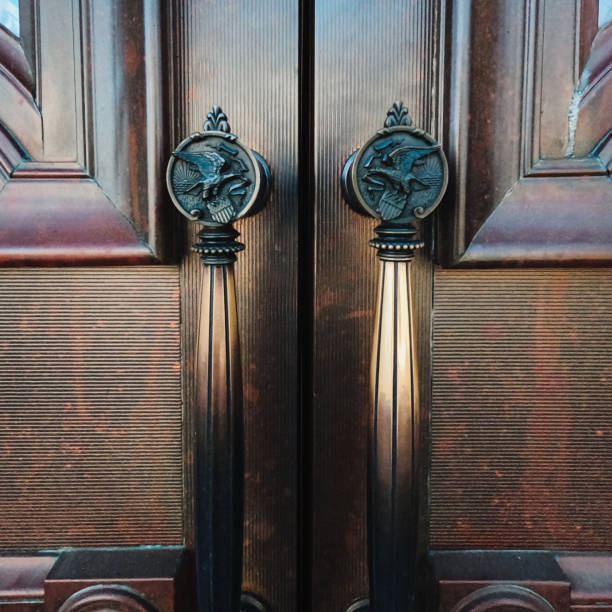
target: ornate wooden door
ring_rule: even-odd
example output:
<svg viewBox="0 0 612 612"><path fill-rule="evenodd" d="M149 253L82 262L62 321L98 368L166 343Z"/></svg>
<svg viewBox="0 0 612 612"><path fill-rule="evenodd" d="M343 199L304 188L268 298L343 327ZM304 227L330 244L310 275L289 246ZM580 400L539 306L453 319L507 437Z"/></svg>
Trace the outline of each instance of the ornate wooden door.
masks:
<svg viewBox="0 0 612 612"><path fill-rule="evenodd" d="M0 608L30 610L195 610L196 485L199 384L196 359L203 265L192 249L198 229L179 216L166 193L164 171L178 142L201 128L213 104L221 106L239 139L264 157L273 173L271 195L262 211L235 224L246 247L235 265L244 419L244 506L241 577L244 609L289 612L363 611L385 591L385 610L560 610L612 609L610 500L611 352L609 327L612 249L612 189L610 183L610 27L605 25L604 4L593 0L198 1L21 0L18 35L0 30L0 301ZM402 99L414 123L440 141L449 161L449 189L437 212L419 227L424 244L411 265L415 365L414 452L394 455L392 469L409 467L414 478L397 489L418 513L389 522L389 565L368 554L382 526L368 523L368 443L378 435L371 425L370 365L378 292L373 220L356 214L342 198L341 175L345 160L382 126L389 106ZM387 343L398 356L393 332ZM402 435L392 422L391 439Z"/></svg>

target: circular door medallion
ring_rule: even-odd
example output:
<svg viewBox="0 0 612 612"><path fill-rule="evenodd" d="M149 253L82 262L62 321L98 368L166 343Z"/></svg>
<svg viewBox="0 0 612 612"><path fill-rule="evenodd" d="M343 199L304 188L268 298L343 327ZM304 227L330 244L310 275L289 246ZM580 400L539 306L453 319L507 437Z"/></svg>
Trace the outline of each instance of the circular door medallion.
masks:
<svg viewBox="0 0 612 612"><path fill-rule="evenodd" d="M351 161L348 179L348 188L365 210L371 215L391 223L403 224L426 216L434 210L444 195L448 180L448 168L446 159L441 147L434 138L422 130L405 125L398 125L380 130L357 151Z"/></svg>
<svg viewBox="0 0 612 612"><path fill-rule="evenodd" d="M213 130L193 134L181 142L173 153L167 168L167 186L172 199L179 211L189 218L211 226L223 225L245 216L256 202L261 181L261 168L253 152L241 144L235 135Z"/></svg>

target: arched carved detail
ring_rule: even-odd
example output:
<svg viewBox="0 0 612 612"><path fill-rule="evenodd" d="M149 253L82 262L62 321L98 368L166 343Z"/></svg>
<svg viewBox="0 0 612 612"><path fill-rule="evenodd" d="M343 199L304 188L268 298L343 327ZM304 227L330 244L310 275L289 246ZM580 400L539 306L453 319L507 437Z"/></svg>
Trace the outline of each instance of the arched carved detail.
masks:
<svg viewBox="0 0 612 612"><path fill-rule="evenodd" d="M138 592L126 586L120 585L95 585L81 590L75 593L66 600L57 612L154 612L158 612L157 608L150 603Z"/></svg>
<svg viewBox="0 0 612 612"><path fill-rule="evenodd" d="M569 112L569 140L568 153L576 157L587 157L602 140L608 135L611 129L609 111L612 100L612 23L608 23L598 33L593 41L590 53L575 92Z"/></svg>
<svg viewBox="0 0 612 612"><path fill-rule="evenodd" d="M490 611L505 612L514 612L518 610L529 612L555 612L554 607L545 599L534 591L522 586L506 584L502 585L491 585L472 592L453 607L451 612L486 612Z"/></svg>
<svg viewBox="0 0 612 612"><path fill-rule="evenodd" d="M8 32L0 28L0 123L20 144L27 152L23 159L30 157L36 160L42 153L42 146L43 138L41 113L33 97L33 78L29 63L19 42ZM0 154L4 154L4 148L0 142Z"/></svg>
<svg viewBox="0 0 612 612"><path fill-rule="evenodd" d="M172 247L163 191L162 155L166 152L165 90L163 17L165 4L159 0L117 0L109 3L75 2L38 2L23 0L22 41L5 31L0 31L0 265L79 265L159 263L168 259Z"/></svg>
<svg viewBox="0 0 612 612"><path fill-rule="evenodd" d="M448 4L446 20L449 45L446 59L448 104L445 110L445 138L453 182L451 189L451 211L440 218L439 254L442 264L455 266L582 265L612 262L612 199L609 176L612 141L601 143L611 127L609 119L611 65L609 59L612 32L607 25L593 38L597 12L597 0L542 0L520 3L524 10L515 10L513 3L484 3L473 0L457 0ZM583 75L577 90L576 77L587 54ZM568 106L570 127L568 144Z"/></svg>

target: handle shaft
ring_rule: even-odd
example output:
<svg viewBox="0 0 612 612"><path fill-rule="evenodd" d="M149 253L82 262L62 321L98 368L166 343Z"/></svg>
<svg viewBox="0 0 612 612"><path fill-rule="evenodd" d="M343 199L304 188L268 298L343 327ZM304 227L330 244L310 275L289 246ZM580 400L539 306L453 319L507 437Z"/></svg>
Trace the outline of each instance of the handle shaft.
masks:
<svg viewBox="0 0 612 612"><path fill-rule="evenodd" d="M410 612L415 610L419 512L420 436L417 353L415 342L411 267L415 249L423 247L413 223L431 213L442 200L448 181L448 166L440 144L423 130L413 127L407 108L400 102L395 102L388 111L384 126L344 163L341 181L344 198L356 211L382 220L370 245L377 249L380 263L371 376L372 405L369 434L368 481L368 522L370 590L370 612Z"/></svg>
<svg viewBox="0 0 612 612"><path fill-rule="evenodd" d="M178 145L168 163L166 178L171 199L179 211L189 219L198 221L202 228L198 234L200 241L193 246L204 265L201 293L196 372L195 456L196 470L195 516L198 605L199 612L246 612L266 609L253 594L245 593L241 604L241 588L244 488L244 444L241 370L233 263L244 245L235 240L239 235L231 222L260 210L269 194L271 177L269 168L263 157L242 145L236 135L231 134L227 116L219 106L212 106L201 132L193 133Z"/></svg>
<svg viewBox="0 0 612 612"><path fill-rule="evenodd" d="M241 580L243 515L243 482L244 474L241 370L233 263L205 265L202 284L197 360L196 469L196 552L200 612L237 612L239 608Z"/></svg>
<svg viewBox="0 0 612 612"><path fill-rule="evenodd" d="M418 514L418 489L417 474L419 427L418 392L411 273L411 261L392 261L380 260L380 264L371 376L372 409L371 414L368 483L369 556L371 609L377 612L406 612L413 609L415 582Z"/></svg>

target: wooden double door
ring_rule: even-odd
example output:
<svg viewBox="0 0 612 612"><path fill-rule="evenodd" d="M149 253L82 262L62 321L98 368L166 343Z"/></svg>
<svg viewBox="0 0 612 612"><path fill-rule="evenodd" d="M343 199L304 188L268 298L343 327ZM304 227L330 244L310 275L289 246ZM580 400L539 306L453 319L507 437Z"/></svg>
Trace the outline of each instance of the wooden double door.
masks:
<svg viewBox="0 0 612 612"><path fill-rule="evenodd" d="M353 213L341 196L340 176L345 159L381 127L391 102L403 99L415 124L439 138L449 158L451 183L435 218L420 228L426 245L412 265L418 363L421 472L413 493L421 498L416 556L420 561L418 610L546 606L495 592L460 605L461 599L491 580L530 586L558 610L577 600L569 585L592 573L592 566L568 570L555 551L609 551L608 520L578 501L580 496L608 500L607 453L599 454L609 418L610 389L604 373L611 356L604 310L610 288L609 261L611 199L608 154L603 152L608 127L602 109L609 104L602 37L608 35L596 2L424 2L282 2L256 6L236 3L214 11L212 4L177 3L180 86L175 93L178 135L197 129L211 103L221 104L241 139L265 156L273 171L274 191L264 213L239 225L247 248L236 265L245 393L246 455L244 585L280 610L343 610L368 596L367 452L370 403L370 364L378 263L368 243L373 236L373 221ZM521 555L472 557L438 556L428 550L542 550L531 565ZM183 261L185 304L195 292L195 261ZM582 87L600 102L575 97ZM572 103L579 119L569 122Z"/></svg>
<svg viewBox="0 0 612 612"><path fill-rule="evenodd" d="M416 125L438 138L449 158L450 188L438 211L419 228L425 244L412 265L419 386L419 474L413 493L421 499L414 553L418 561L417 610L487 609L568 610L612 593L606 577L612 545L610 516L612 411L610 316L612 241L609 126L609 32L598 24L599 3L589 0L325 0L116 2L112 8L84 1L64 3L87 44L66 47L52 40L52 15L33 2L35 35L60 49L34 65L33 103L48 120L40 145L4 110L2 138L23 144L6 148L0 208L5 314L4 436L6 489L14 492L0 518L0 546L7 556L42 550L194 546L196 367L195 359L202 264L190 250L197 228L183 223L164 193L163 171L174 145L201 127L212 105L221 105L239 139L264 157L272 170L272 192L263 211L236 224L246 248L235 265L244 399L245 471L242 587L277 612L342 612L368 598L367 452L370 405L370 368L378 263L370 246L375 221L355 214L342 198L340 176L345 160L382 126L389 105L402 99ZM68 112L47 74L74 50L76 90L93 80L90 97L72 97L77 126L76 149L85 153L73 160L65 130L45 131ZM38 201L49 202L49 217L32 225L27 217ZM64 363L55 370L44 347L64 346ZM121 214L109 220L95 185ZM21 529L20 503L27 505L33 528ZM501 590L470 595L494 582ZM599 590L580 586L595 575Z"/></svg>

